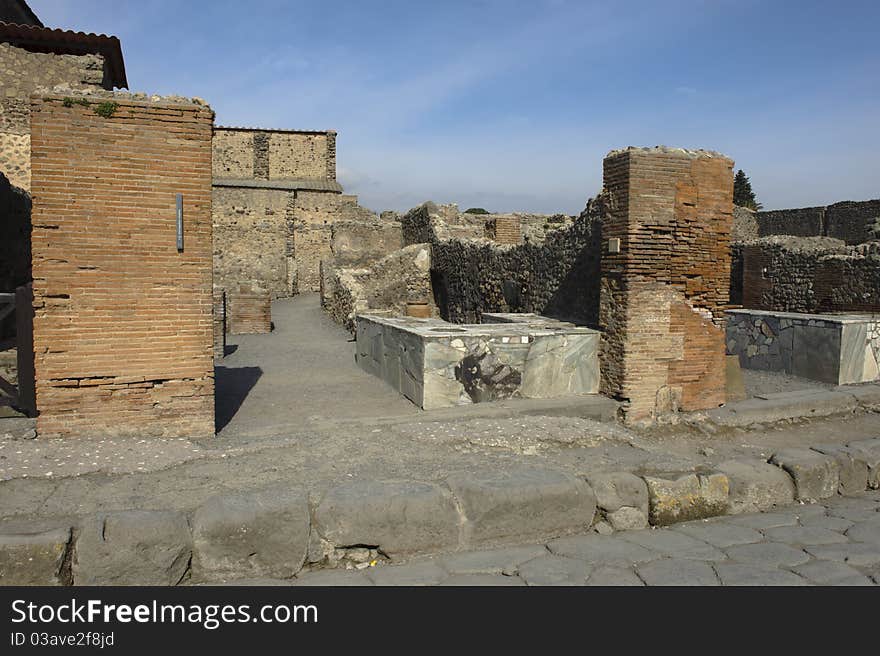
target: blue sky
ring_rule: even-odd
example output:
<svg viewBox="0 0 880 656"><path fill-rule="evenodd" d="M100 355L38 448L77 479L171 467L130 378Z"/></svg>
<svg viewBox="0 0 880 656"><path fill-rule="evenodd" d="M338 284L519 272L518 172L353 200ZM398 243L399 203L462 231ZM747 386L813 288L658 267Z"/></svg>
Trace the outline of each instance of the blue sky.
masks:
<svg viewBox="0 0 880 656"><path fill-rule="evenodd" d="M880 197L880 1L609 1L539 0L300 2L277 0L204 1L160 0L28 0L47 26L113 34L121 38L131 90L204 97L214 107L219 125L338 130L338 179L369 208L404 210L428 199L493 210L577 213L601 187L601 160L608 150L628 145L667 145L718 150L734 158L750 177L758 198L767 209L815 205Z"/></svg>

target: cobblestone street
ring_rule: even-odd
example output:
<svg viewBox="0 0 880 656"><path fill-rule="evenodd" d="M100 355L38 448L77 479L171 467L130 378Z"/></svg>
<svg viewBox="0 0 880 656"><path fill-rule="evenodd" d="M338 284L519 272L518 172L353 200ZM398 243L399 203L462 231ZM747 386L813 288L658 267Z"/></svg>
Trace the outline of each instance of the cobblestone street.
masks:
<svg viewBox="0 0 880 656"><path fill-rule="evenodd" d="M818 585L867 586L880 584L880 490L853 497L835 497L821 503L786 507L774 512L727 516L678 524L666 528L618 532L611 535L587 534L561 538L542 544L532 544L445 555L398 565L369 567L358 571L328 570L302 574L292 583L300 585L531 585L641 586L646 585L761 585ZM287 581L267 581L263 583L281 585Z"/></svg>

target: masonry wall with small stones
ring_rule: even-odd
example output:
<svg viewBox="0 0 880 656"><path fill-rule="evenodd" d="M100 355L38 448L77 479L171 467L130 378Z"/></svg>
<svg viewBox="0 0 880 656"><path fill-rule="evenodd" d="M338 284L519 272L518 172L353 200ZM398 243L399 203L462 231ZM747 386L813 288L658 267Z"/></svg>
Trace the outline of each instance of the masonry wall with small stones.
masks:
<svg viewBox="0 0 880 656"><path fill-rule="evenodd" d="M204 105L170 101L141 102L121 94L85 96L91 106L66 105L62 96L36 97L31 104L32 150L34 316L34 348L36 357L37 431L42 436L118 435L203 437L214 434L214 380L212 345L211 182L211 141L213 112ZM184 249L176 249L176 193L184 197ZM93 104L110 100L118 104L110 116L98 115Z"/></svg>
<svg viewBox="0 0 880 656"><path fill-rule="evenodd" d="M844 246L852 247L880 240L880 200L844 201L827 206L756 212L752 226L746 221L738 221L732 248L731 302L752 309L813 312L832 311L835 307L850 310L877 306L876 298L871 300L870 282L866 285L861 276L872 273L873 264L858 248L847 250ZM818 260L832 255L847 256L836 264L829 263L820 267L821 273L815 281L812 272L817 270ZM745 258L746 248L759 238L764 257L758 257L754 247L748 270ZM813 299L814 284L820 288L838 290L822 292L822 296L838 298L832 303ZM779 254L781 247L787 253L783 259ZM765 239L778 236L780 240ZM798 282L794 284L788 275ZM771 261L769 268L765 260Z"/></svg>
<svg viewBox="0 0 880 656"><path fill-rule="evenodd" d="M214 211L214 257L217 286L236 290L242 283L266 290L275 298L290 296L297 293L320 291L320 261L330 256L331 225L334 221L359 211L355 197L340 195L341 188L336 182L336 133L228 128L215 128L213 141Z"/></svg>
<svg viewBox="0 0 880 656"><path fill-rule="evenodd" d="M875 241L857 245L848 245L842 240L826 237L806 237L774 236L751 241L742 245L743 270L742 303L745 308L772 311L812 313L835 312L880 312L880 242Z"/></svg>
<svg viewBox="0 0 880 656"><path fill-rule="evenodd" d="M579 217L525 215L517 218L523 237L518 244L504 244L487 237L493 231L486 226L498 225L492 216L459 215L455 206L439 206L429 202L415 208L402 217L404 243L432 243L432 284L434 296L442 317L454 323L479 323L484 312L533 312L593 326L598 324L599 247L601 236L601 201L593 198Z"/></svg>
<svg viewBox="0 0 880 656"><path fill-rule="evenodd" d="M97 55L58 55L50 53L36 53L5 43L0 43L0 78L4 82L0 91L0 172L4 173L12 184L26 190L30 188L30 162L29 97L35 90L65 84L74 89L108 88L104 57Z"/></svg>
<svg viewBox="0 0 880 656"><path fill-rule="evenodd" d="M604 181L607 198L602 239L600 322L604 330L600 355L603 392L623 401L628 420L649 419L667 411L705 409L726 402L724 367L724 313L728 306L732 212L732 160L713 152L660 148L630 148L610 153L604 161Z"/></svg>

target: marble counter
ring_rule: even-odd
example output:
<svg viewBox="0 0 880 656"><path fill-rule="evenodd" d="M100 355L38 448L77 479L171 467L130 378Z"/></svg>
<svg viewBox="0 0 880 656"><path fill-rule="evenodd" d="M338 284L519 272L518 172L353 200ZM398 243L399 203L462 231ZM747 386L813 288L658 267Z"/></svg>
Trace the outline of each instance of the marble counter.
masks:
<svg viewBox="0 0 880 656"><path fill-rule="evenodd" d="M510 398L550 398L597 393L599 385L599 331L536 315L484 315L483 321L497 320L499 323L451 324L438 319L423 319L408 317L390 317L362 314L357 317L357 362L362 369L382 379L421 408L431 409Z"/></svg>

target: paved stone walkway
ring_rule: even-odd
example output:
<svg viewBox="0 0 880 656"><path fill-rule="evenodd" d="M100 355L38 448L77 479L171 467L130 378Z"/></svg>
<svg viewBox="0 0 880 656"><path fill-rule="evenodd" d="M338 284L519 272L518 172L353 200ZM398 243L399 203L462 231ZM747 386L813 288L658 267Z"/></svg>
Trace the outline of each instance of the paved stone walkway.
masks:
<svg viewBox="0 0 880 656"><path fill-rule="evenodd" d="M361 570L327 570L303 574L291 582L296 585L583 585L595 586L641 585L798 585L880 585L880 490L855 497L835 497L819 504L790 506L773 512L730 516L684 523L661 529L619 532L612 535L587 534L556 539L550 542L444 555L399 565L379 565ZM286 581L265 581L270 584L290 584Z"/></svg>

